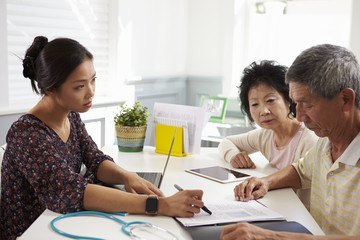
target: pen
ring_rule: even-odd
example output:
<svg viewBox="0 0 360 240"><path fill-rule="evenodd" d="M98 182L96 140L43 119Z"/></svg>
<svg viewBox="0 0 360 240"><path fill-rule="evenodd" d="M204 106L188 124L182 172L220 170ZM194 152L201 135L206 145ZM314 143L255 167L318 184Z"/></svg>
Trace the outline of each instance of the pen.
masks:
<svg viewBox="0 0 360 240"><path fill-rule="evenodd" d="M201 209L208 213L210 215L213 213L204 205ZM179 191L183 191L183 189L179 186L176 184L174 184L174 187Z"/></svg>

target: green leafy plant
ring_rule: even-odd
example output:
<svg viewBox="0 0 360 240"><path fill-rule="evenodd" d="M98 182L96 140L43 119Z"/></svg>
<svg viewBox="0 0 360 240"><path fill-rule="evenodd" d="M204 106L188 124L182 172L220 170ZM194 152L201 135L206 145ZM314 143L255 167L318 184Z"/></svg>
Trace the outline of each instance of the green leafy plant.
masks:
<svg viewBox="0 0 360 240"><path fill-rule="evenodd" d="M147 112L147 107L141 105L140 102L135 102L133 106L131 107L126 106L125 104L121 104L119 112L115 114L114 121L117 126L143 126L147 125L148 118L151 114Z"/></svg>

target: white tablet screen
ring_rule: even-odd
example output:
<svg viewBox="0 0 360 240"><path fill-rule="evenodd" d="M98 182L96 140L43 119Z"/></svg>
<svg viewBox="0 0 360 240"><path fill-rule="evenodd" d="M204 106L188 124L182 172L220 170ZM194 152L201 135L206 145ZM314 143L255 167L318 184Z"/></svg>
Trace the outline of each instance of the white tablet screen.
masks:
<svg viewBox="0 0 360 240"><path fill-rule="evenodd" d="M223 167L218 166L215 166L211 167L193 169L187 169L186 171L209 179L223 183L231 182L236 181L242 180L246 178L250 177L250 175L240 172Z"/></svg>

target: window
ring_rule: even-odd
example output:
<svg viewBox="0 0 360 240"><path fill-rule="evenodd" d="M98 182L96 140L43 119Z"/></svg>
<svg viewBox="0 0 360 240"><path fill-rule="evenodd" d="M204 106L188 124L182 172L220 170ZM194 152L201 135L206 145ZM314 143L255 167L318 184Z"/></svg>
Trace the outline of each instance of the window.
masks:
<svg viewBox="0 0 360 240"><path fill-rule="evenodd" d="M94 62L98 77L97 86L97 95L105 95L107 89L110 83L110 65L111 54L117 54L110 51L110 11L109 0L60 0L56 1L40 0L8 0L6 3L7 38L8 66L8 102L10 106L21 106L22 104L31 103L31 105L38 100L38 96L32 92L30 81L22 76L22 59L26 50L30 45L35 37L39 35L46 36L50 41L58 37L67 37L72 38L78 41L94 54Z"/></svg>
<svg viewBox="0 0 360 240"><path fill-rule="evenodd" d="M351 0L319 0L315 1L301 0L288 1L278 0L235 0L234 50L233 68L234 73L232 77L231 90L230 95L237 96L238 89L234 86L239 86L239 81L243 68L247 66L254 61L266 59L275 60L284 65L290 66L300 52L312 46L319 44L327 43L349 47L351 31Z"/></svg>
<svg viewBox="0 0 360 240"><path fill-rule="evenodd" d="M250 14L249 56L250 61L265 59L277 60L280 64L291 65L297 55L304 50L312 46L319 44L328 43L348 47L350 40L351 12L351 0L329 0L307 1L300 0L296 1L272 1L264 2L265 7L268 11L262 14L257 13L253 8ZM259 3L264 1L255 1Z"/></svg>

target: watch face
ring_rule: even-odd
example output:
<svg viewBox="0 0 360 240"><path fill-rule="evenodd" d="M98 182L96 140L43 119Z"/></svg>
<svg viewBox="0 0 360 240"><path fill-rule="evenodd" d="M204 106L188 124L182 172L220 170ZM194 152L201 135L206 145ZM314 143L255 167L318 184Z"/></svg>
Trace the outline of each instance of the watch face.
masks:
<svg viewBox="0 0 360 240"><path fill-rule="evenodd" d="M146 210L145 208L146 213L151 215L152 214L157 214L158 208L158 199L157 197L153 197L149 196L146 200Z"/></svg>

